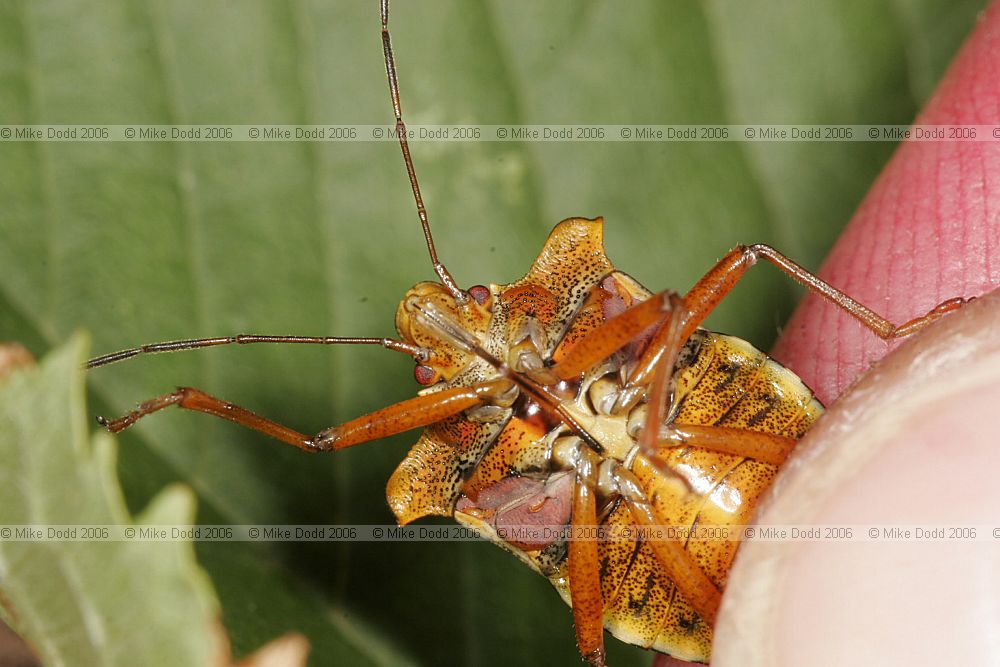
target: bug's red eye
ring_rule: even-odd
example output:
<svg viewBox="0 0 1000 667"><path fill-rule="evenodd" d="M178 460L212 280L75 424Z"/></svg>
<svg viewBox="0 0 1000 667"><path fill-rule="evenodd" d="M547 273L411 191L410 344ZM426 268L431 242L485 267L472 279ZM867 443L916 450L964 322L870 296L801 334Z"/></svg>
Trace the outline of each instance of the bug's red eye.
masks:
<svg viewBox="0 0 1000 667"><path fill-rule="evenodd" d="M431 367L426 365L420 364L415 367L414 372L414 379L420 384L426 386L433 384L437 379L437 371Z"/></svg>
<svg viewBox="0 0 1000 667"><path fill-rule="evenodd" d="M469 295L475 300L477 304L482 305L487 302L491 295L489 288L482 285L476 285L468 289Z"/></svg>

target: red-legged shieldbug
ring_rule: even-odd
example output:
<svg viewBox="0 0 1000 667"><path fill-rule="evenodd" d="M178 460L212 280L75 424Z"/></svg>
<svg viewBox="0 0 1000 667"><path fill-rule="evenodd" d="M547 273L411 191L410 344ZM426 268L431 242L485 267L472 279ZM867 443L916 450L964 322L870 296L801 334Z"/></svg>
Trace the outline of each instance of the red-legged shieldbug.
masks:
<svg viewBox="0 0 1000 667"><path fill-rule="evenodd" d="M98 357L87 363L91 369L144 354L235 344L288 343L380 346L413 357L415 380L425 387L415 396L309 436L196 388L184 387L149 400L120 418L101 421L112 432L122 431L149 414L173 405L227 419L309 452L333 452L415 428L426 430L388 480L388 504L401 525L429 516L448 516L476 528L549 580L569 605L581 654L593 665L605 664L603 629L627 642L691 660L708 661L713 623L737 543L636 538L642 528L740 525L747 522L757 500L799 438L819 416L823 408L796 376L744 341L702 329L701 323L755 262L765 260L847 312L883 339L905 336L961 305L962 299L949 300L923 316L897 326L765 245L737 246L685 293L648 290L613 265L604 250L601 218L568 218L556 226L523 277L507 284L461 286L438 256L408 144L389 29L389 0L381 0L382 43L396 130L436 281L419 283L406 293L396 312L397 337L313 337L278 335L238 335L154 343ZM570 528L557 536L516 533L527 525Z"/></svg>

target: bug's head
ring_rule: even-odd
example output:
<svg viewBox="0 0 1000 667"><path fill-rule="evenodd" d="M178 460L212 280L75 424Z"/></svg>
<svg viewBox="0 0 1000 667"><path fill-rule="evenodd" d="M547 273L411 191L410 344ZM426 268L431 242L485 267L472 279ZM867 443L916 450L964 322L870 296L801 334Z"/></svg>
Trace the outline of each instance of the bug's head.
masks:
<svg viewBox="0 0 1000 667"><path fill-rule="evenodd" d="M442 380L448 381L478 356L475 350L485 343L491 315L494 289L479 285L469 289L466 298L460 302L443 284L422 281L409 290L397 309L396 328L403 339L429 351L429 358L419 362L415 370L415 378L420 384L430 385Z"/></svg>

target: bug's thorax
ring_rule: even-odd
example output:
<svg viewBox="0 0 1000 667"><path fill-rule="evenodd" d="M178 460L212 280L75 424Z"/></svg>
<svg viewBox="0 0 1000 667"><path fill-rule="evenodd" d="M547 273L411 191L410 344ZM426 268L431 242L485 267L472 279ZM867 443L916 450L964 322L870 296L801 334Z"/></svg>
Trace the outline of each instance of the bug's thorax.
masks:
<svg viewBox="0 0 1000 667"><path fill-rule="evenodd" d="M624 462L634 456L638 434L645 421L644 393L633 394L623 405L625 379L642 344L634 345L586 372L579 380L564 383L548 376L548 369L572 326L552 327L557 304L546 287L523 280L509 285L477 286L469 290L469 299L458 303L441 283L420 283L407 292L397 311L397 328L405 340L426 350L426 359L418 360L417 379L431 392L454 386L466 386L502 377L512 380L511 401L468 410L463 417L479 422L520 420L552 438L574 431L597 444L600 455ZM538 387L559 400L561 417L537 399ZM701 340L700 333L689 342L681 356L681 367L696 352ZM616 290L612 283L624 276L617 274L603 279L600 284Z"/></svg>
<svg viewBox="0 0 1000 667"><path fill-rule="evenodd" d="M603 251L603 220L569 219L557 226L526 276L510 284L470 287L465 300L457 300L442 283L421 283L410 289L400 304L396 320L399 333L408 342L427 350L426 359L418 361L417 379L432 393L449 387L468 386L502 377L512 380L514 400L479 406L427 430L393 477L388 488L389 502L402 524L428 514L450 515L462 490L472 495L510 474L547 474L557 469L550 456L554 440L564 436L582 437L605 457L624 462L634 453L638 431L644 420L641 398L623 407L616 404L628 367L642 344L632 345L568 383L547 376L550 369L585 333L649 293L629 277L616 271ZM436 475L428 475L428 460L437 460ZM540 390L558 403L557 409L540 394Z"/></svg>

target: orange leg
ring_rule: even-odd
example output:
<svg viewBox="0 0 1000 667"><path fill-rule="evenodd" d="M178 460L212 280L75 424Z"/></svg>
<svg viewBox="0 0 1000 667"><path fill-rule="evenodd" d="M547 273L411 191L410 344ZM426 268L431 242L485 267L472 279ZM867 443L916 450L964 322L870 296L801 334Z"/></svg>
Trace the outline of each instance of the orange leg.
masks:
<svg viewBox="0 0 1000 667"><path fill-rule="evenodd" d="M908 336L970 300L960 297L946 300L923 315L900 325L896 325L827 283L767 245L758 244L750 246L739 246L728 253L692 287L682 300L688 313L680 337L681 342L685 341L728 294L751 266L764 258L810 290L847 312L880 337L886 340ZM650 326L664 321L673 306L672 293L668 290L657 294L605 322L582 338L552 370L562 380L572 379L609 356L639 335ZM665 352L664 347L650 344L631 376L629 384L640 385L651 380L656 366Z"/></svg>
<svg viewBox="0 0 1000 667"><path fill-rule="evenodd" d="M597 477L603 478L607 471L598 470L610 465L612 484L604 491L621 497L628 507L637 526L658 526L663 524L655 515L646 495L634 474L612 460L604 460L580 443L573 452L556 450L555 457L571 464L577 473L574 491L572 521L573 538L590 537L578 535L580 527L597 525L595 487ZM569 579L577 641L584 658L595 665L603 665L604 654L602 628L604 603L601 593L597 541L593 539L571 539L569 543ZM650 540L649 544L667 577L676 584L679 592L707 622L714 623L721 600L721 592L705 573L679 540Z"/></svg>
<svg viewBox="0 0 1000 667"><path fill-rule="evenodd" d="M117 433L134 424L138 419L172 405L209 414L226 419L307 451L325 451L336 450L435 423L469 408L488 402L505 402L512 397L512 384L509 380L499 379L471 386L444 390L406 400L323 431L315 437L311 437L196 389L186 388L146 401L135 410L115 420L98 419L110 432Z"/></svg>
<svg viewBox="0 0 1000 667"><path fill-rule="evenodd" d="M765 259L798 282L851 315L881 338L887 340L908 336L967 302L965 298L953 298L941 303L922 316L911 320L900 325L896 325L822 280L768 245L757 244L750 246L738 246L721 259L685 296L685 302L693 314L685 330L686 339L704 319L733 288L746 271L760 259Z"/></svg>
<svg viewBox="0 0 1000 667"><path fill-rule="evenodd" d="M175 392L153 398L141 404L134 410L112 421L100 416L96 420L109 431L113 433L118 433L131 426L143 417L173 405L213 415L242 425L304 450L310 450L312 438L254 413L241 407L224 401L194 388L180 387Z"/></svg>
<svg viewBox="0 0 1000 667"><path fill-rule="evenodd" d="M408 399L323 431L315 439L315 447L323 452L332 449L337 450L432 424L484 403L506 403L504 396L513 399L513 383L506 379L497 379L466 387L456 387Z"/></svg>
<svg viewBox="0 0 1000 667"><path fill-rule="evenodd" d="M557 363L550 370L561 379L568 380L575 378L624 346L649 327L664 320L676 304L677 294L669 290L652 295L649 299L631 307L618 315L604 322L586 335Z"/></svg>
<svg viewBox="0 0 1000 667"><path fill-rule="evenodd" d="M665 422L668 412L668 403L672 401L671 382L678 355L686 339L680 335L690 315L679 297L672 294L670 302L672 306L668 316L659 327L642 356L639 365L634 369L625 383L619 403L628 404L651 379L652 383L648 394L646 422L639 439L639 444L647 454L655 451L655 444L659 437L660 425ZM651 369L652 377L639 374L643 368Z"/></svg>
<svg viewBox="0 0 1000 667"><path fill-rule="evenodd" d="M717 452L736 455L779 466L783 464L797 443L795 439L774 434L737 428L706 425L687 425L673 424L666 428L665 438L662 430L655 446L657 450L685 445Z"/></svg>
<svg viewBox="0 0 1000 667"><path fill-rule="evenodd" d="M626 384L626 389L647 384L651 381L657 368L665 367L669 376L676 363L677 356L690 333L683 335L686 322L690 321L691 315L684 300L672 291L669 295L668 309L664 312L664 318L642 355L639 362L629 375Z"/></svg>
<svg viewBox="0 0 1000 667"><path fill-rule="evenodd" d="M584 527L597 526L595 491L587 484L587 475L580 472L583 466L590 470L589 463L581 463L577 470L572 511L572 538L568 546L570 592L577 642L583 658L594 667L603 667L605 663L605 653L603 637L603 616L604 606L600 582L598 543L592 536L578 536L577 531Z"/></svg>
<svg viewBox="0 0 1000 667"><path fill-rule="evenodd" d="M680 593L709 624L714 625L721 599L721 592L685 549L682 541L669 540L651 540L647 542L652 549L665 574L677 587ZM626 502L637 526L656 526L662 523L656 519L648 502L626 497Z"/></svg>

